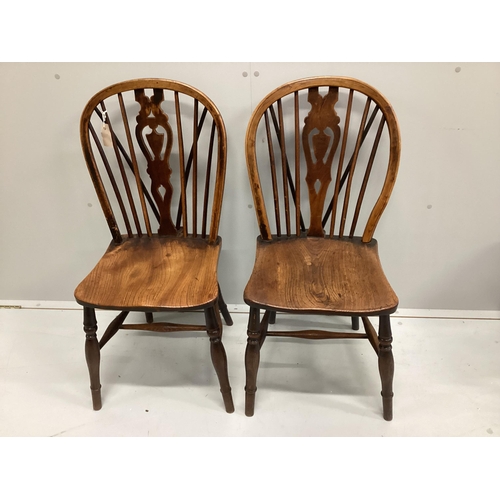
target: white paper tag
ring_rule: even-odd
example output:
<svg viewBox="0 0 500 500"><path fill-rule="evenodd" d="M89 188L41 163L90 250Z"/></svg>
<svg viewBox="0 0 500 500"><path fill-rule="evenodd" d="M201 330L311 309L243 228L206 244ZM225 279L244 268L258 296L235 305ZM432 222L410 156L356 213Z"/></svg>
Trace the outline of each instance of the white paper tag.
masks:
<svg viewBox="0 0 500 500"><path fill-rule="evenodd" d="M104 123L101 130L101 134L104 146L108 147L112 147L113 144L110 130L108 124Z"/></svg>

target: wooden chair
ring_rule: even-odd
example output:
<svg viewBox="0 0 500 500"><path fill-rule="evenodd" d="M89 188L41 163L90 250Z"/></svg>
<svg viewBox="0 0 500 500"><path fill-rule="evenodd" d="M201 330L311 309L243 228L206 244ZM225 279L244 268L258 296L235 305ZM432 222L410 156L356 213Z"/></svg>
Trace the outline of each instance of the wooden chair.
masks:
<svg viewBox="0 0 500 500"><path fill-rule="evenodd" d="M251 116L246 135L246 159L260 233L258 238L254 269L244 292L244 300L250 307L246 355L246 393L245 412L248 417L254 414L256 383L261 348L267 335L310 339L367 338L377 353L382 384L383 414L386 420L392 420L392 386L394 366L391 343L390 314L397 310L398 300L383 272L373 234L393 188L400 159L400 136L396 117L389 102L374 88L358 80L342 77L318 77L298 80L281 86L264 98ZM366 333L345 333L314 330L296 331L268 331L269 324L274 322L277 312L351 316L353 330L359 330L360 317ZM369 316L379 316L378 337L369 319ZM354 236L362 221L362 233Z"/></svg>
<svg viewBox="0 0 500 500"><path fill-rule="evenodd" d="M211 357L219 380L226 411L232 413L234 409L228 375L226 355L222 342L222 326L219 309L228 325L233 324L217 282L217 264L222 242L218 232L226 169L226 131L221 115L212 101L200 91L186 84L164 79L137 79L112 85L93 96L83 111L80 130L83 153L113 240L102 258L75 290L75 299L83 306L86 358L90 375L93 410L101 409L100 351L119 329L150 330L159 332L206 331L210 339ZM153 312L204 310L205 325L186 325L154 321ZM98 341L95 309L121 310ZM147 322L143 324L123 324L130 311L143 311Z"/></svg>

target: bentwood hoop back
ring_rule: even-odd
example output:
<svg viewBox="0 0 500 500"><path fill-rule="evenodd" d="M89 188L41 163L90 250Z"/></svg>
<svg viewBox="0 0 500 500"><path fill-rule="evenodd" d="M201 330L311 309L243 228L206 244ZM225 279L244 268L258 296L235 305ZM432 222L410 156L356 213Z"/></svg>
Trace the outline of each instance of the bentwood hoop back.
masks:
<svg viewBox="0 0 500 500"><path fill-rule="evenodd" d="M356 79L344 77L314 77L283 84L263 99L252 114L246 134L246 154L248 171L260 233L254 268L244 294L245 302L250 305L246 362L246 415L253 415L260 350L266 336L286 336L313 339L340 338L364 338L370 341L379 358L385 419L392 419L392 394L393 362L389 316L397 309L398 300L383 272L373 234L393 190L400 160L400 135L396 116L389 102L373 87ZM361 316L365 330L365 334L318 331L284 332L268 330L269 324L274 323L276 311L291 313L313 313L352 316L352 329L358 330ZM378 338L368 316L380 316ZM260 310L266 312L261 320Z"/></svg>
<svg viewBox="0 0 500 500"><path fill-rule="evenodd" d="M136 79L113 85L99 92L89 101L82 114L80 128L83 153L99 200L112 236L112 241L104 255L91 272L75 290L75 298L84 308L85 352L89 369L94 410L101 409L100 378L99 374L100 350L120 329L151 330L162 332L202 330L207 332L210 338L212 360L220 383L226 411L234 411L228 377L226 356L222 342L221 311L227 324L233 324L217 282L217 267L221 244L218 233L226 169L226 131L221 115L212 101L204 94L190 85L166 79ZM187 311L204 310L205 325L184 325L154 321L153 312ZM95 309L108 309L121 311L98 341ZM145 311L147 323L141 324L123 324L130 311Z"/></svg>

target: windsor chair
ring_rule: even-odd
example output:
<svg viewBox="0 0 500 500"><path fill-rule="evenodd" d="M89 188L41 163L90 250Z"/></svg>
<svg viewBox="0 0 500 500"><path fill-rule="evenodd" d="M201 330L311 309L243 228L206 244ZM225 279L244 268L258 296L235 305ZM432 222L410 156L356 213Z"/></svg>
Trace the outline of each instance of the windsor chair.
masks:
<svg viewBox="0 0 500 500"><path fill-rule="evenodd" d="M162 79L137 79L111 85L93 96L83 110L80 126L81 142L86 163L112 236L112 240L104 255L90 273L75 289L75 300L83 306L86 358L90 377L93 408L98 411L102 406L99 368L101 348L121 329L148 330L159 332L207 331L210 340L211 357L218 378L226 411L230 414L234 409L228 375L226 354L222 342L222 314L227 325L232 325L232 320L222 296L217 278L217 265L222 242L218 233L226 166L226 131L221 115L212 101L200 91L183 83ZM154 312L204 310L205 325L188 325L155 321ZM96 309L121 311L98 340L97 335ZM145 312L146 322L137 324L123 323L131 311Z"/></svg>
<svg viewBox="0 0 500 500"><path fill-rule="evenodd" d="M354 338L368 339L377 355L382 386L383 415L386 420L392 420L392 388L394 367L390 315L397 310L398 299L383 272L373 234L393 188L400 159L400 137L397 119L389 102L374 88L358 80L344 77L314 77L283 84L264 98L252 114L246 133L246 159L260 234L257 240L255 264L244 293L244 300L250 306L247 346L245 355L246 377L245 414L250 417L254 414L256 383L261 348L267 336L313 339ZM366 333L336 332L319 330L281 331L270 330L268 325L275 322L277 311L293 314L323 314L352 317L352 330L358 330L360 317ZM378 336L368 316L379 316ZM361 221L363 228L360 235L355 232Z"/></svg>

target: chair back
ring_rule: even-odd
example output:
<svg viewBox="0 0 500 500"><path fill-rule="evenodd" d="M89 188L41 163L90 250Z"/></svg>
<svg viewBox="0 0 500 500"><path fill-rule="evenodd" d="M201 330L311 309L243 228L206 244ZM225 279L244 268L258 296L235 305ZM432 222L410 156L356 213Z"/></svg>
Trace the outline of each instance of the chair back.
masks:
<svg viewBox="0 0 500 500"><path fill-rule="evenodd" d="M400 135L397 120L391 105L376 89L358 80L345 77L313 77L299 80L282 85L264 98L252 114L246 133L246 159L261 237L266 241L276 237L294 237L299 236L353 238L358 227L362 228L362 242L369 242L391 194L398 170L400 155Z"/></svg>
<svg viewBox="0 0 500 500"><path fill-rule="evenodd" d="M165 79L136 79L109 86L92 97L83 111L80 125L81 143L86 162L102 208L114 241L120 243L124 234L128 237L149 237L153 235L204 238L212 242L217 240L226 169L226 131L221 115L212 101L203 93L187 84Z"/></svg>

